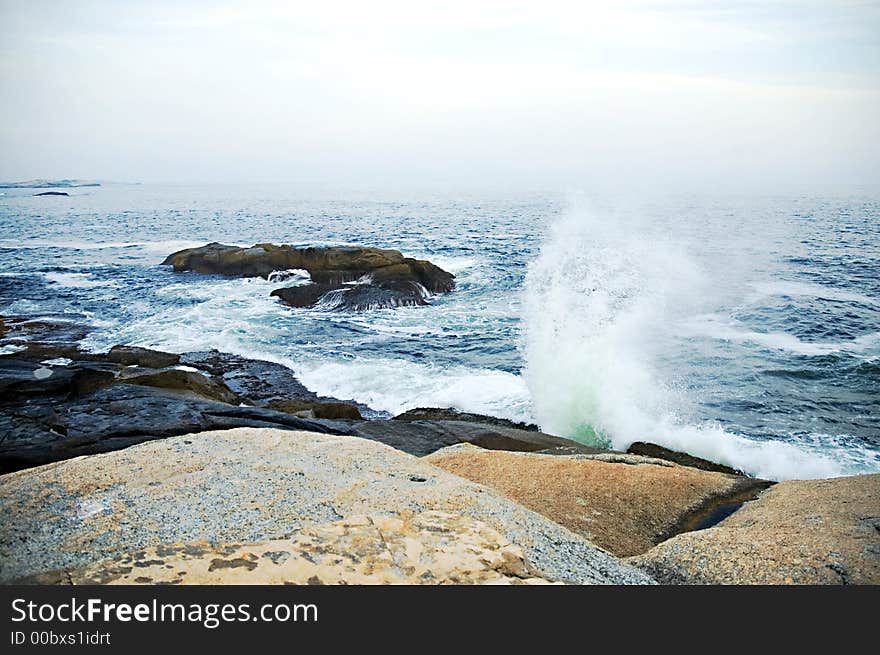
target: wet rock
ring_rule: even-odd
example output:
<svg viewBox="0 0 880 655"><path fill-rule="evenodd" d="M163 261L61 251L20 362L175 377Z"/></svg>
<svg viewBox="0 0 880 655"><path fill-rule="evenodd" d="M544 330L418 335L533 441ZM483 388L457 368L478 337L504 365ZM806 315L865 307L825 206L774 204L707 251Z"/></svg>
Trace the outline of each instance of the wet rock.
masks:
<svg viewBox="0 0 880 655"><path fill-rule="evenodd" d="M34 197L47 196L69 196L70 194L66 192L52 191L48 191L35 194L34 193Z"/></svg>
<svg viewBox="0 0 880 655"><path fill-rule="evenodd" d="M744 496L754 498L769 482L679 466L662 460L631 455L610 453L594 455L557 456L493 451L466 448L434 453L425 459L440 468L489 487L583 536L620 557L642 553L661 541L684 530L718 506Z"/></svg>
<svg viewBox="0 0 880 655"><path fill-rule="evenodd" d="M281 288L273 291L271 295L278 298L290 306L302 308L312 308L319 307L325 310L364 311L372 309L428 305L429 295L424 287L414 281L402 281L390 281L382 285L372 283L348 285L311 284L303 286Z"/></svg>
<svg viewBox="0 0 880 655"><path fill-rule="evenodd" d="M65 461L0 477L0 583L61 569L70 570L129 553L148 561L146 549L168 544L250 544L284 539L306 529L355 516L381 516L407 523L424 512L441 512L480 521L521 550L523 558L547 579L579 583L651 583L650 577L627 566L567 529L479 485L436 468L425 461L365 439L292 431L245 428L186 435L149 442L111 453ZM245 575L245 568L226 568L225 575ZM226 559L247 556L241 551L232 551ZM273 544L266 551L276 552L280 547Z"/></svg>
<svg viewBox="0 0 880 655"><path fill-rule="evenodd" d="M68 392L71 387L75 373L67 367L56 367L29 360L14 359L10 357L0 358L0 393L6 399L23 396L34 395L42 395Z"/></svg>
<svg viewBox="0 0 880 655"><path fill-rule="evenodd" d="M229 404L239 404L240 400L224 383L221 379L214 378L199 372L177 368L149 369L138 368L124 368L119 375L120 382L128 384L141 385L191 393L201 397Z"/></svg>
<svg viewBox="0 0 880 655"><path fill-rule="evenodd" d="M486 449L533 452L537 451L556 454L587 453L598 453L607 451L583 445L569 440L538 432L514 429L501 426L463 421L414 421L376 420L361 422L346 422L352 434L383 443L415 456L425 456L445 447L460 443L470 443Z"/></svg>
<svg viewBox="0 0 880 655"><path fill-rule="evenodd" d="M880 584L880 474L874 474L822 480L780 482L712 528L678 535L630 561L665 582L692 584Z"/></svg>
<svg viewBox="0 0 880 655"><path fill-rule="evenodd" d="M118 363L127 366L133 365L151 368L165 368L174 366L180 363L180 355L176 354L163 352L139 347L118 345L112 347L107 355L107 359L111 362Z"/></svg>
<svg viewBox="0 0 880 655"><path fill-rule="evenodd" d="M18 350L13 354L16 359L47 360L66 357L78 359L91 359L93 355L79 349L77 344L86 337L90 329L87 324L74 322L64 317L51 317L36 319L18 316L7 316L3 318L5 330L0 336L3 345L17 346ZM0 355L0 360L11 356L7 355Z"/></svg>
<svg viewBox="0 0 880 655"><path fill-rule="evenodd" d="M359 420L363 419L357 406L348 403L334 402L318 402L295 399L268 403L267 408L295 415L300 415L304 418L335 419L344 419Z"/></svg>
<svg viewBox="0 0 880 655"><path fill-rule="evenodd" d="M0 433L6 436L0 443L0 474L84 455L113 451L146 441L199 431L247 426L302 429L333 434L345 433L345 426L336 427L331 422L321 423L262 408L235 406L198 397L191 393L138 385L116 383L86 395L68 398L47 396L45 402L24 399L3 404L0 413Z"/></svg>
<svg viewBox="0 0 880 655"><path fill-rule="evenodd" d="M681 465L708 471L712 471L736 475L745 475L744 472L733 468L681 452L672 450L656 444L645 442L635 442L627 449L628 453L661 459L673 462Z"/></svg>
<svg viewBox="0 0 880 655"><path fill-rule="evenodd" d="M37 576L24 582L66 584L464 584L544 584L548 583L524 557L521 549L480 521L451 513L431 511L400 518L378 515L350 517L339 521L305 527L287 538L251 544L224 544L214 547L207 543L164 545L135 553L127 553L80 568ZM135 568L132 564L149 563Z"/></svg>
<svg viewBox="0 0 880 655"><path fill-rule="evenodd" d="M405 421L427 420L432 421L465 421L529 431L540 432L538 425L516 422L501 418L464 412L451 408L427 408L421 407L409 410L394 417L394 420Z"/></svg>

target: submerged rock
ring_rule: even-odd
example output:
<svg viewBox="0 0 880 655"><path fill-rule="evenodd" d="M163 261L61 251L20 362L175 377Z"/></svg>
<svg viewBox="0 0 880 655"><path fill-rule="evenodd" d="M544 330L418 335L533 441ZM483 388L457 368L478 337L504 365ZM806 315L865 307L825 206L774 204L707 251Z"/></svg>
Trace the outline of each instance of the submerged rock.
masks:
<svg viewBox="0 0 880 655"><path fill-rule="evenodd" d="M91 359L91 354L79 349L77 344L86 337L90 330L90 326L72 321L64 317L31 318L19 316L6 316L2 318L4 329L0 331L0 339L5 346L13 346L19 350L15 354L16 359L32 359L41 360L65 357L74 357L78 359Z"/></svg>
<svg viewBox="0 0 880 655"><path fill-rule="evenodd" d="M684 467L661 460L625 454L558 456L454 448L429 455L426 459L444 470L485 485L570 529L619 556L627 556L645 552L657 543L693 526L699 519L725 503L753 498L771 483L765 481Z"/></svg>
<svg viewBox="0 0 880 655"><path fill-rule="evenodd" d="M576 583L651 584L650 576L625 565L567 529L479 485L443 471L422 460L369 440L291 431L247 428L181 436L142 444L112 453L65 461L0 477L0 510L5 518L0 529L0 583L61 569L73 570L109 557L114 558L164 544L183 544L203 540L213 544L248 544L283 539L304 529L358 515L388 517L405 523L426 512L444 512L481 522L521 549L523 557L546 579Z"/></svg>
<svg viewBox="0 0 880 655"><path fill-rule="evenodd" d="M822 480L786 481L776 484L757 500L747 503L728 518L710 529L678 535L629 561L662 581L669 583L706 584L880 584L880 474L875 474Z"/></svg>
<svg viewBox="0 0 880 655"><path fill-rule="evenodd" d="M354 516L338 521L305 527L287 538L248 544L225 544L214 546L206 542L163 545L127 553L79 568L35 576L26 582L41 584L260 584L548 584L525 558L521 550L483 522L452 513L429 511L402 518L382 515Z"/></svg>
<svg viewBox="0 0 880 655"><path fill-rule="evenodd" d="M238 277L269 277L274 273L291 270L306 270L313 284L276 289L272 295L295 307L360 310L376 308L427 304L430 294L451 292L454 287L454 276L427 261L404 257L399 251L364 247L295 247L287 245L257 244L249 248L212 243L201 247L186 249L170 255L162 262L177 271L189 271Z"/></svg>

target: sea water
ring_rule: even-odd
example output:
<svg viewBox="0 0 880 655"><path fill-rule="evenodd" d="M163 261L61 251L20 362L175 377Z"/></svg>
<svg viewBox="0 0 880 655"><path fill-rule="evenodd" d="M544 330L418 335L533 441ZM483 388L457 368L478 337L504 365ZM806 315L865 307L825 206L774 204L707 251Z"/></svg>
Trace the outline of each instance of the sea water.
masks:
<svg viewBox="0 0 880 655"><path fill-rule="evenodd" d="M286 364L316 393L360 401L388 416L419 406L449 407L539 424L546 432L621 449L638 440L655 442L774 479L826 477L880 470L880 194L865 192L762 195L651 195L505 191L451 191L301 190L286 187L113 185L69 191L71 197L33 197L30 190L7 190L0 203L0 315L64 318L93 326L83 346L98 351L120 343L180 352L212 348ZM430 306L353 312L288 308L269 295L276 287L309 282L303 271L274 281L177 274L158 264L171 252L211 241L230 244L365 245L397 249L409 256L428 259L456 275L456 291L432 297Z"/></svg>

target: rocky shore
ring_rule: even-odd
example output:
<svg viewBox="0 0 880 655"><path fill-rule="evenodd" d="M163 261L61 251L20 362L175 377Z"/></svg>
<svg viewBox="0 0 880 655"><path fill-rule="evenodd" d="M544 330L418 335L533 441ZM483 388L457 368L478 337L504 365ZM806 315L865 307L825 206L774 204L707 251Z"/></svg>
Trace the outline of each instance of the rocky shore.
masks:
<svg viewBox="0 0 880 655"><path fill-rule="evenodd" d="M289 367L216 351L169 353L120 344L101 354L79 349L89 327L61 320L0 317L0 409L0 583L71 584L393 584L880 584L880 475L773 484L719 464L641 441L624 453L598 449L540 431L539 427L445 408L416 408L394 418L348 399L321 397L304 386ZM274 293L293 306L345 306L350 309L409 304L454 289L454 278L431 263L407 258L396 251L362 248L296 248L263 244L248 248L212 244L171 254L165 263L181 273L273 276L284 270L309 281Z"/></svg>

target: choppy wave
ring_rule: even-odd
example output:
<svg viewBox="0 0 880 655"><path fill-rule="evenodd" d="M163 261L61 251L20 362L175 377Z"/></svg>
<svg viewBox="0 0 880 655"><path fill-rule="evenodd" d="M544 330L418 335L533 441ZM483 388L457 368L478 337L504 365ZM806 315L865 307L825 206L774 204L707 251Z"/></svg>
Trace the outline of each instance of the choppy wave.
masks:
<svg viewBox="0 0 880 655"><path fill-rule="evenodd" d="M848 341L834 342L814 342L804 341L793 335L783 332L761 332L749 329L733 319L715 314L693 317L681 323L680 328L683 334L691 336L709 337L713 339L755 343L770 349L782 350L805 356L821 356L843 352L858 354L863 353L880 343L880 332L869 333Z"/></svg>
<svg viewBox="0 0 880 655"><path fill-rule="evenodd" d="M776 296L801 297L848 302L854 302L872 305L880 305L880 299L871 297L864 294L848 290L812 283L789 281L764 281L751 283L754 292L749 298L750 303L765 297Z"/></svg>
<svg viewBox="0 0 880 655"><path fill-rule="evenodd" d="M116 285L115 281L95 279L90 273L73 273L50 272L43 273L43 277L50 283L61 287L74 288L90 288L112 286Z"/></svg>
<svg viewBox="0 0 880 655"><path fill-rule="evenodd" d="M17 239L0 239L0 249L22 250L41 249L96 250L134 248L140 248L150 253L167 255L178 250L205 245L208 241L178 240L107 242L91 242L71 240L60 241L48 240L34 240L24 241Z"/></svg>

